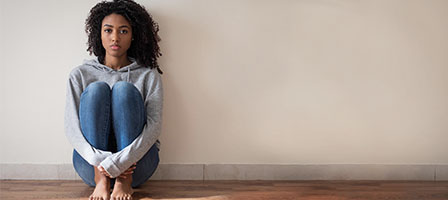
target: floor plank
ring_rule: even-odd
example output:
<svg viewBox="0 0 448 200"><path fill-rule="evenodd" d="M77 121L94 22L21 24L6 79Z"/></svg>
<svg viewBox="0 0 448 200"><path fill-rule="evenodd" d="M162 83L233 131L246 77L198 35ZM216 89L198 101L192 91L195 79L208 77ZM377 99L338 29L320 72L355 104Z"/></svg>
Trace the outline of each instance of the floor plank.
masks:
<svg viewBox="0 0 448 200"><path fill-rule="evenodd" d="M253 199L257 200L272 199L309 199L313 200L328 199L332 200L365 199L403 199L410 200L414 199L437 200L448 200L448 181L331 181L149 181L142 186L135 189L134 199L148 200L151 199L180 199L184 200L189 199L209 200L220 199ZM89 187L80 181L57 181L47 180L43 181L31 180L2 180L0 183L0 200L17 199L86 199L94 189Z"/></svg>

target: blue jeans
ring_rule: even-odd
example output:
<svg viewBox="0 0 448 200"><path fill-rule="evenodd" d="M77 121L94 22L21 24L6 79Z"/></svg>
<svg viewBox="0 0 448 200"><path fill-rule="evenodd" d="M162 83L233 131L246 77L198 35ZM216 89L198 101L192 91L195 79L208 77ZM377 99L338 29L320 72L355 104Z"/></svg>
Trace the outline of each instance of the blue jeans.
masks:
<svg viewBox="0 0 448 200"><path fill-rule="evenodd" d="M111 90L107 83L103 82L96 82L89 84L81 96L79 110L79 116L82 133L88 142L94 147L101 150L116 152L121 150L133 142L134 139L140 135L146 122L146 114L142 96L136 87L130 83L121 81L116 83ZM142 184L152 176L159 163L159 148L154 144L144 156L138 161L135 169L133 175L132 187L136 187ZM76 171L85 183L91 186L95 186L94 175L94 167L85 160L74 149L73 154L73 164ZM114 180L112 180L110 185L114 185Z"/></svg>

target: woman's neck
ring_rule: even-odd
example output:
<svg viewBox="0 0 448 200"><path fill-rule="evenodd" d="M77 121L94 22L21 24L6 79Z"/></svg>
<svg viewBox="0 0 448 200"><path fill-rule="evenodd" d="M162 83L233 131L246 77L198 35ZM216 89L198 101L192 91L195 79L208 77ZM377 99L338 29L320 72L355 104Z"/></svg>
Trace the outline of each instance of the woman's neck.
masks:
<svg viewBox="0 0 448 200"><path fill-rule="evenodd" d="M132 64L131 63L127 57L127 55L121 56L122 57L118 57L108 56L106 53L104 61L104 65L105 65L115 70L117 70L121 68L130 64Z"/></svg>

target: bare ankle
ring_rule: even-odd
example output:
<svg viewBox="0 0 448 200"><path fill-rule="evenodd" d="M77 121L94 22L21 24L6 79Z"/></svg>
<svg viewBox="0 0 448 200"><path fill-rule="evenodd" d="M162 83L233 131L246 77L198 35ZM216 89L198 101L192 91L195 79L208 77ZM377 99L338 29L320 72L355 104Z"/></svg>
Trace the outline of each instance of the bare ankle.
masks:
<svg viewBox="0 0 448 200"><path fill-rule="evenodd" d="M132 181L132 176L127 176L129 177L123 178L117 177L116 179L116 183L124 184L129 185L131 185Z"/></svg>
<svg viewBox="0 0 448 200"><path fill-rule="evenodd" d="M109 187L110 187L110 181L111 183L110 179L106 178L103 179L103 178L99 179L95 179L96 186L97 185L105 185Z"/></svg>

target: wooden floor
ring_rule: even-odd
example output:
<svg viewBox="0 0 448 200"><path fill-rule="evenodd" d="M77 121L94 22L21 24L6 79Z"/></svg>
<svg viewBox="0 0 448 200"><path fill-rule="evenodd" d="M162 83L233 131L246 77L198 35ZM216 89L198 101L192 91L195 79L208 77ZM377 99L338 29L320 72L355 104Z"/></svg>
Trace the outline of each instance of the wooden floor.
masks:
<svg viewBox="0 0 448 200"><path fill-rule="evenodd" d="M423 200L448 200L448 181L429 181L425 182L421 181L149 181L139 188L135 189L134 199L177 199L181 200L188 199L257 199L305 199L318 200L373 199L377 200L386 199L403 199L410 200L414 199ZM94 189L79 181L6 181L0 181L0 200L13 199L86 199Z"/></svg>

